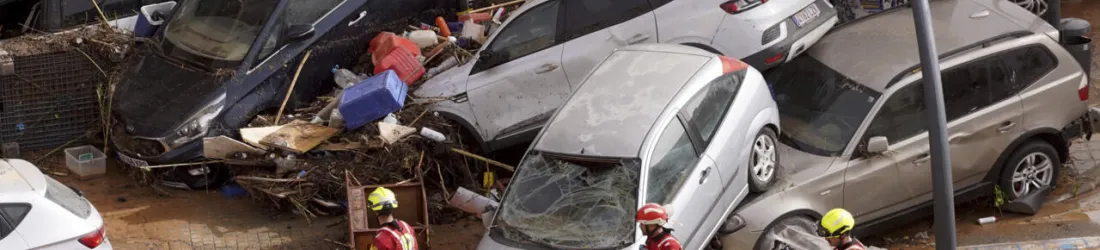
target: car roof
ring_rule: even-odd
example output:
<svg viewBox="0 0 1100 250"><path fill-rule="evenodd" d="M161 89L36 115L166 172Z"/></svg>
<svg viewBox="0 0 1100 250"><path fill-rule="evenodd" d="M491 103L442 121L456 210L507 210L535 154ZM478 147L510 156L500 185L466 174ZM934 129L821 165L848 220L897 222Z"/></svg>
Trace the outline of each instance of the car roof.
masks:
<svg viewBox="0 0 1100 250"><path fill-rule="evenodd" d="M884 91L891 80L901 72L909 70L920 62L912 9L908 7L899 8L881 13L835 28L812 47L807 54L857 82L879 92ZM1003 7L1014 7L1001 5L994 0L940 0L929 2L937 52L941 55L976 43L1029 29L1018 24L1029 20L1017 20L1023 18L1013 12L1007 15ZM1031 30L1042 30L1041 25L1032 25ZM972 15L980 16L988 11L987 17L971 18ZM1042 21L1032 15L1034 19Z"/></svg>
<svg viewBox="0 0 1100 250"><path fill-rule="evenodd" d="M581 84L546 126L534 147L535 150L574 155L589 155L603 157L637 157L643 142L651 127L680 89L690 82L697 71L717 56L703 50L681 45L661 44L647 44L619 48L603 60Z"/></svg>
<svg viewBox="0 0 1100 250"><path fill-rule="evenodd" d="M0 159L0 192L7 193L23 193L28 192L45 193L46 181L44 176L39 169L27 161L18 159Z"/></svg>

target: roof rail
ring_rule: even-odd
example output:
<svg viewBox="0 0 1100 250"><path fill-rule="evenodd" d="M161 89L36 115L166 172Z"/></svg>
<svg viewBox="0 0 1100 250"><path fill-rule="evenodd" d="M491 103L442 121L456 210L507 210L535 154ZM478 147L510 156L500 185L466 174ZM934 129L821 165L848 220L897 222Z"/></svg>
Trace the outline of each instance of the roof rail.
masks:
<svg viewBox="0 0 1100 250"><path fill-rule="evenodd" d="M1004 40L1015 39L1035 34L1033 32L1026 30L1019 30L985 39L953 50L942 53L938 56L940 60L946 59L959 54L970 50L984 48ZM890 80L890 82L883 89L888 89L906 76L917 73L920 68L920 63L912 66L901 72Z"/></svg>

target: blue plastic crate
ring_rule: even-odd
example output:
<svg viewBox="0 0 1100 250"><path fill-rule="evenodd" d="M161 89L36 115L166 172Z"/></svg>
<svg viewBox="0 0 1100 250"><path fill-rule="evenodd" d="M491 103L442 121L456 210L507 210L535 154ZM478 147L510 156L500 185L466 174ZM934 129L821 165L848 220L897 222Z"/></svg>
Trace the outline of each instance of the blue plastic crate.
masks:
<svg viewBox="0 0 1100 250"><path fill-rule="evenodd" d="M359 128L388 114L400 110L403 106L408 88L406 84L401 80L393 70L387 70L376 75L366 79L344 90L338 110L345 120L346 129L351 130Z"/></svg>

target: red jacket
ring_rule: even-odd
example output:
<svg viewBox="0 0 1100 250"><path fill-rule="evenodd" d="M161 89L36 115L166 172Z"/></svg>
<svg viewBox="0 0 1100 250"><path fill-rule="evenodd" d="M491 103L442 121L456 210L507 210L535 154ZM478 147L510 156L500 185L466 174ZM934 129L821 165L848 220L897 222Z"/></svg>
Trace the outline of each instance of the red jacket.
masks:
<svg viewBox="0 0 1100 250"><path fill-rule="evenodd" d="M646 241L645 245L647 250L682 250L682 247L680 243L676 238L671 235L670 230L666 229L666 230L653 237L649 237Z"/></svg>
<svg viewBox="0 0 1100 250"><path fill-rule="evenodd" d="M407 223L399 220L394 220L393 223L388 223L375 235L370 250L418 250L418 243L416 238L414 229Z"/></svg>
<svg viewBox="0 0 1100 250"><path fill-rule="evenodd" d="M860 241L852 237L851 241L834 248L834 250L864 250L867 248Z"/></svg>

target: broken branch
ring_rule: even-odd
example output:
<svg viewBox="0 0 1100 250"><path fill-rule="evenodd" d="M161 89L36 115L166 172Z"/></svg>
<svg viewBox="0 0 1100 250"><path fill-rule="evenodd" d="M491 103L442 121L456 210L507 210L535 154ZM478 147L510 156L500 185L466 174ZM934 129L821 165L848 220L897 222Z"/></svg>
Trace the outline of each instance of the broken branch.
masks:
<svg viewBox="0 0 1100 250"><path fill-rule="evenodd" d="M295 86L301 71L311 55L312 50L308 50L304 56L297 69L290 85L287 91L283 101L279 109L275 118L275 125L278 125L286 105L293 92Z"/></svg>
<svg viewBox="0 0 1100 250"><path fill-rule="evenodd" d="M461 154L465 156L480 160L494 166L500 167L513 172L515 171L513 167L503 163L493 160L474 154L464 150L451 147L451 151Z"/></svg>
<svg viewBox="0 0 1100 250"><path fill-rule="evenodd" d="M187 163L169 164L161 165L157 165L141 167L142 170L147 171L158 168L177 167L185 166L202 165L209 164L225 162L222 160L214 160L212 161L207 161L199 162Z"/></svg>
<svg viewBox="0 0 1100 250"><path fill-rule="evenodd" d="M505 7L523 3L527 0L517 0L513 1L499 4L497 4L490 6L469 11L466 13L477 13L496 9L501 7Z"/></svg>
<svg viewBox="0 0 1100 250"><path fill-rule="evenodd" d="M254 181L275 182L283 183L294 182L301 182L305 180L303 179L278 179L261 177L249 176L236 176L235 179L239 180Z"/></svg>

